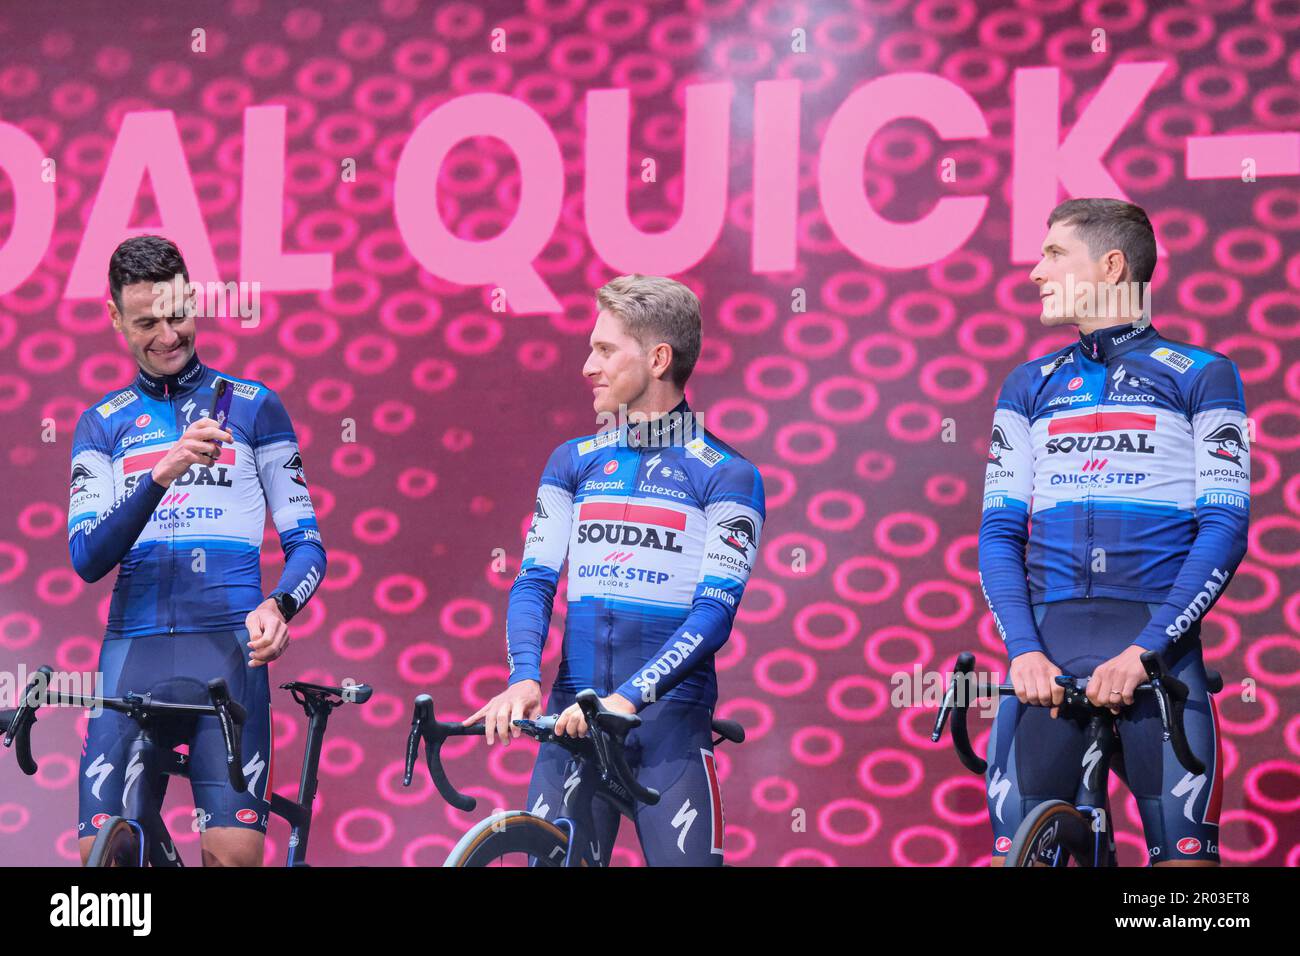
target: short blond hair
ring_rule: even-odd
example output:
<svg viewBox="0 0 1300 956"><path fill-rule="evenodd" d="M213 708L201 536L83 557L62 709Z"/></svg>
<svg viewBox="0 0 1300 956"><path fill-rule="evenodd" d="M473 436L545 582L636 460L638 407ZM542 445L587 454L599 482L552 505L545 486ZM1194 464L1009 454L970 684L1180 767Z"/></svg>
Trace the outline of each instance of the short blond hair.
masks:
<svg viewBox="0 0 1300 956"><path fill-rule="evenodd" d="M701 348L701 309L698 297L687 286L671 278L633 274L614 278L596 292L596 299L600 310L609 312L621 318L628 333L648 348L661 343L667 343L672 349L670 373L677 388L684 387L698 360Z"/></svg>

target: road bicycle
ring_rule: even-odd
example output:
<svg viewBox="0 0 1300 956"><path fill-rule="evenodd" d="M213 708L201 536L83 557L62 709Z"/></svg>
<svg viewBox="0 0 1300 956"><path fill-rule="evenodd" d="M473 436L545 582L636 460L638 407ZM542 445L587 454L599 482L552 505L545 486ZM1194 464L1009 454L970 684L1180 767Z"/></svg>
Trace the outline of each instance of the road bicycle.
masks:
<svg viewBox="0 0 1300 956"><path fill-rule="evenodd" d="M1084 723L1086 745L1080 771L1080 780L1074 801L1048 800L1037 805L1020 824L1006 856L1004 867L1063 866L1100 867L1117 865L1108 799L1110 762L1120 749L1115 716L1108 708L1094 706L1086 697L1087 679L1060 674L1055 680L1066 692L1058 713L1060 719L1073 719ZM965 651L958 656L953 677L938 714L930 740L938 743L950 715L952 743L963 765L976 774L984 775L988 765L971 747L966 717L971 701L980 697L1015 695L1015 689L1009 684L991 685L973 680L974 654ZM1148 651L1141 658L1149 680L1137 687L1135 693L1154 694L1161 718L1164 740L1169 741L1180 764L1194 776L1205 774L1206 766L1191 749L1185 734L1183 716L1189 692L1185 684L1167 672L1159 653ZM1220 674L1207 671L1207 686L1211 694L1223 689Z"/></svg>
<svg viewBox="0 0 1300 956"><path fill-rule="evenodd" d="M491 815L471 828L449 852L444 867L475 867L502 864L566 867L605 865L606 859L594 860L590 851L593 799L600 799L631 820L637 801L655 806L661 795L654 789L641 786L627 764L625 749L627 734L641 724L640 717L606 710L595 691L587 688L575 697L589 728L587 737L555 736L554 729L558 714L514 721L524 734L542 743L557 743L577 760L579 781L566 803L571 815L548 821L525 810L509 810ZM436 720L432 698L425 694L417 696L407 746L403 785L409 787L422 740L429 774L439 794L451 805L464 812L473 812L478 802L453 788L441 760L441 745L450 737L484 735L484 724L468 726ZM745 740L745 729L736 721L713 719L714 747L726 740L738 744ZM583 768L595 768L595 773L585 772Z"/></svg>
<svg viewBox="0 0 1300 956"><path fill-rule="evenodd" d="M143 768L134 785L125 789L121 810L100 827L86 865L96 867L179 867L184 865L160 813L169 776L189 776L188 756L172 749L187 739L196 719L209 715L217 718L226 750L226 765L231 785L238 793L246 790L239 736L246 716L243 706L231 698L224 679L211 680L204 689L196 680L165 681L150 693L128 693L119 699L46 693L52 672L48 665L38 669L15 710L0 710L4 746L14 748L20 769L30 776L38 771L31 752L30 733L41 704L114 710L129 716L139 727L129 742L127 754ZM301 682L289 682L279 686L288 691L308 716L308 730L297 800L271 793L268 811L286 820L291 827L285 866L305 866L320 755L331 711L346 703L365 704L373 689L364 683L337 687ZM157 700L154 695L159 692L189 700Z"/></svg>

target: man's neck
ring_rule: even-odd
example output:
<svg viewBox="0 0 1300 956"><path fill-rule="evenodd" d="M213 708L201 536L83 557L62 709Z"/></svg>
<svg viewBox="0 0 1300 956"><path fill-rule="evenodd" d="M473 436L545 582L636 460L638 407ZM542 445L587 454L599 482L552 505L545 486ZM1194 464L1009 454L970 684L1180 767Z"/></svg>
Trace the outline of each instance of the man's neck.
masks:
<svg viewBox="0 0 1300 956"><path fill-rule="evenodd" d="M629 418L633 415L643 415L646 420L653 420L663 416L677 407L684 400L684 391L671 389L652 395L646 395L632 405L628 406L627 411Z"/></svg>

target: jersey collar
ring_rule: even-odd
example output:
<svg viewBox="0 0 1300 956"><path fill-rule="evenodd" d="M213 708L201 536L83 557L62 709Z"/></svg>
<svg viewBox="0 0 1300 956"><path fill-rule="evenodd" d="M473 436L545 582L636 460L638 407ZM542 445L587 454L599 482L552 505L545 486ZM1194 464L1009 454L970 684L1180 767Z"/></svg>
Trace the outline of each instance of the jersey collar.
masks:
<svg viewBox="0 0 1300 956"><path fill-rule="evenodd" d="M1130 322L1096 330L1091 333L1079 333L1080 347L1085 356L1099 362L1104 362L1111 358L1148 343L1159 335L1152 324L1139 325Z"/></svg>
<svg viewBox="0 0 1300 956"><path fill-rule="evenodd" d="M633 448L646 447L661 447L684 444L695 431L691 409L684 397L670 412L647 423L624 426L626 430L626 445Z"/></svg>
<svg viewBox="0 0 1300 956"><path fill-rule="evenodd" d="M196 390L203 381L205 368L195 352L183 368L174 375L154 376L147 373L141 368L136 376L136 385L149 395L161 399L178 397Z"/></svg>

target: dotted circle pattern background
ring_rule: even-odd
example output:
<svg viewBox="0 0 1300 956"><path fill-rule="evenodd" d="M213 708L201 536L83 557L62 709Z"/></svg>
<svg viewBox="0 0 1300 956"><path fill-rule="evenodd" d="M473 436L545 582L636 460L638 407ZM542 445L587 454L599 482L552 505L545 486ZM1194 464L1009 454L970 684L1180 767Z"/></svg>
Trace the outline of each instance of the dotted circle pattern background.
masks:
<svg viewBox="0 0 1300 956"><path fill-rule="evenodd" d="M0 665L93 670L112 584L85 585L69 567L64 531L70 437L79 411L134 371L99 302L61 297L122 116L137 109L172 109L223 279L238 278L242 110L275 102L288 107L285 248L335 254L330 291L268 296L258 328L215 319L200 329L200 354L214 367L265 381L281 393L297 425L331 564L322 590L301 617L272 679L373 683L371 704L336 714L323 755L311 859L320 864L436 864L471 820L438 800L423 772L405 790L400 767L412 697L430 691L445 717L466 715L503 685L504 608L541 466L556 442L592 430L581 370L597 287L614 273L593 254L581 216L585 92L617 86L633 91L628 208L642 230L671 226L680 208L684 86L725 79L735 85L727 221L712 252L685 277L705 303L706 344L689 393L713 429L761 467L770 514L759 562L719 665L723 714L746 723L749 742L720 748L729 862L773 865L977 865L987 863L990 839L980 781L927 739L933 710L890 706L891 674L947 668L968 647L986 670L1006 668L975 574L984 449L997 388L1012 366L1069 341L1041 330L1027 265L1009 262L1010 82L1015 68L1059 66L1065 131L1115 63L1165 60L1162 78L1105 158L1118 184L1150 212L1166 254L1155 277L1156 323L1167 336L1226 352L1239 364L1257 429L1250 554L1205 626L1206 657L1228 682L1221 704L1227 779L1221 847L1226 863L1296 864L1300 856L1300 672L1300 345L1300 193L1293 178L1186 182L1182 143L1188 134L1295 130L1300 120L1300 10L1283 0L1203 0L1175 7L1133 0L799 2L534 0L521 4L394 1L301 4L189 2L183 12L87 4L77 17L0 13L0 118L25 130L58 165L56 231L38 270L0 302L0 419L6 439L0 526ZM392 218L394 168L412 128L441 102L478 90L516 96L544 117L563 148L566 202L537 267L565 306L551 317L493 313L488 289L456 286L418 267ZM827 118L865 80L902 70L940 74L978 101L992 135L954 145L917 121L896 121L872 141L863 163L866 191L883 216L900 222L924 215L942 194L991 196L981 227L961 250L928 268L894 272L863 265L833 238L818 200L815 165ZM753 84L772 77L802 81L797 271L754 276L750 264ZM73 861L77 760L84 718L65 712L42 717L35 745L42 772L31 780L0 755L0 858L9 863ZM506 227L519 200L519 165L498 139L462 142L439 171L440 215L457 236L480 240ZM448 745L448 769L484 811L521 804L534 751L527 743L489 754L480 740ZM304 717L275 692L275 789L292 794L303 747ZM191 862L198 855L187 786L172 786L165 816ZM1122 863L1145 859L1134 800L1114 793ZM0 240L13 226L13 186L0 174ZM562 588L544 663L553 674L563 618ZM149 185L137 197L133 225L158 221ZM282 860L287 828L273 821L266 859ZM282 557L268 534L263 576L274 581ZM626 824L614 862L640 861ZM958 182L940 184L935 171L944 157L957 160ZM640 158L657 160L658 183L641 182ZM509 51L490 53L490 30L504 29ZM357 182L340 182L340 162L356 159ZM206 53L190 52L193 28L206 29ZM806 289L808 312L791 311L793 288ZM808 53L791 52L793 29L806 31ZM1091 53L1095 28L1105 29L1108 53ZM357 442L341 441L342 419L355 420ZM41 442L42 420L53 419L58 441Z"/></svg>

